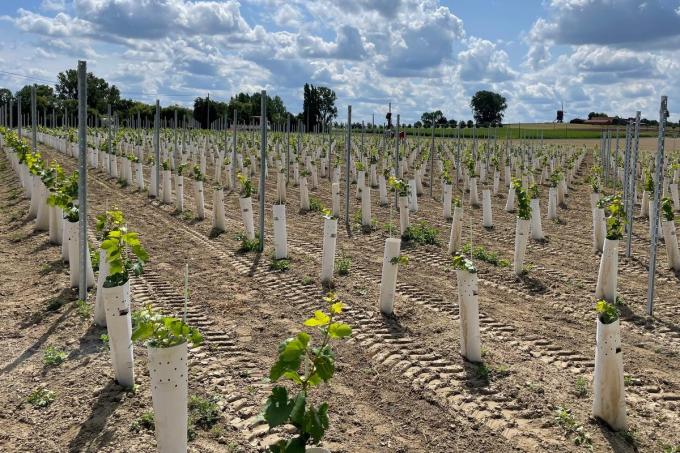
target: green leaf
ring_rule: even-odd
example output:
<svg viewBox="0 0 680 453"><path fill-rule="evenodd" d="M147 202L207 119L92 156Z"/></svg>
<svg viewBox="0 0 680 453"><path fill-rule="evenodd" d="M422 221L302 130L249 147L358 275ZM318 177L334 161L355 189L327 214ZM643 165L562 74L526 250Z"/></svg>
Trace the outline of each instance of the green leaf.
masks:
<svg viewBox="0 0 680 453"><path fill-rule="evenodd" d="M289 365L283 361L279 360L270 368L269 378L272 382L276 382L279 378L289 371ZM292 371L297 374L297 370Z"/></svg>
<svg viewBox="0 0 680 453"><path fill-rule="evenodd" d="M305 392L301 391L292 402L291 407L290 416L290 420L294 426L298 427L298 428L302 426L304 422L305 411L306 401L306 397Z"/></svg>
<svg viewBox="0 0 680 453"><path fill-rule="evenodd" d="M343 308L344 308L344 304L341 302L335 302L337 303L333 303L330 308L330 312L333 314L339 314L341 313Z"/></svg>
<svg viewBox="0 0 680 453"><path fill-rule="evenodd" d="M117 241L116 241L112 239L106 239L108 240L104 240L101 245L101 248L110 252L110 249L112 249L117 246Z"/></svg>
<svg viewBox="0 0 680 453"><path fill-rule="evenodd" d="M307 378L307 382L309 386L314 387L318 386L322 381L322 380L318 373L316 372L315 372Z"/></svg>
<svg viewBox="0 0 680 453"><path fill-rule="evenodd" d="M328 407L327 403L322 403L317 410L312 405L305 415L304 426L304 431L308 433L313 438L314 443L318 443L322 438L329 425L329 420L327 414Z"/></svg>
<svg viewBox="0 0 680 453"><path fill-rule="evenodd" d="M132 333L131 338L132 341L142 341L146 340L152 336L154 329L153 325L149 323L144 323L146 324L142 324Z"/></svg>
<svg viewBox="0 0 680 453"><path fill-rule="evenodd" d="M314 317L310 318L304 322L304 326L305 325L310 327L323 326L327 325L330 321L330 317L322 311L318 310L314 312Z"/></svg>
<svg viewBox="0 0 680 453"><path fill-rule="evenodd" d="M279 386L275 386L272 391L266 402L263 416L271 428L281 425L287 422L292 408L288 400L288 394L286 388Z"/></svg>
<svg viewBox="0 0 680 453"><path fill-rule="evenodd" d="M287 378L299 385L303 384L302 383L302 379L301 377L297 371L287 371L282 374L282 375Z"/></svg>
<svg viewBox="0 0 680 453"><path fill-rule="evenodd" d="M301 356L305 352L306 346L298 338L286 340L284 349L280 353L280 359L287 362L292 362L299 361Z"/></svg>
<svg viewBox="0 0 680 453"><path fill-rule="evenodd" d="M350 336L352 331L350 326L344 323L340 322L334 322L329 326L328 331L330 337L336 339L344 338Z"/></svg>
<svg viewBox="0 0 680 453"><path fill-rule="evenodd" d="M328 355L321 355L315 359L314 363L316 367L316 372L321 379L325 382L329 381L332 377L334 373L334 360L332 356Z"/></svg>

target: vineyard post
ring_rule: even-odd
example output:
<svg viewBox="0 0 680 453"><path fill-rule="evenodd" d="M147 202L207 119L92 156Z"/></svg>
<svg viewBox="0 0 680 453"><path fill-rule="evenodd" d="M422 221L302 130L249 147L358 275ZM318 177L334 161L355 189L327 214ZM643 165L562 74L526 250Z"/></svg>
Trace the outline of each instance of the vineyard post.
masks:
<svg viewBox="0 0 680 453"><path fill-rule="evenodd" d="M189 290L188 289L188 283L189 267L188 263L189 262L185 263L184 276L184 299L183 316L183 320L186 324L187 321L188 303Z"/></svg>
<svg viewBox="0 0 680 453"><path fill-rule="evenodd" d="M363 120L362 120L361 139L361 149L362 155L365 153L364 148L364 142L365 124Z"/></svg>
<svg viewBox="0 0 680 453"><path fill-rule="evenodd" d="M332 185L333 179L332 180L333 174L332 153L331 147L332 141L330 128L331 126L330 119L328 119L325 125L325 129L327 137L326 136L327 142L328 156L327 161L328 159L328 175L329 181Z"/></svg>
<svg viewBox="0 0 680 453"><path fill-rule="evenodd" d="M351 144L351 105L348 105L347 135L346 152L346 160L345 177L346 181L345 188L345 224L348 231L350 231L349 214L350 183L350 166Z"/></svg>
<svg viewBox="0 0 680 453"><path fill-rule="evenodd" d="M178 133L177 129L178 119L178 111L179 110L175 109L174 114L173 129L174 129L173 133L174 137L174 153L175 165L177 165L181 164L181 161L178 152Z"/></svg>
<svg viewBox="0 0 680 453"><path fill-rule="evenodd" d="M160 197L160 166L161 168L160 156L160 104L157 98L154 120L154 151L156 167L155 170L156 175L155 188L156 198L159 199Z"/></svg>
<svg viewBox="0 0 680 453"><path fill-rule="evenodd" d="M615 190L615 179L612 178L612 142L612 130L608 128L608 142L607 151L608 175L608 179L612 180L612 185Z"/></svg>
<svg viewBox="0 0 680 453"><path fill-rule="evenodd" d="M109 155L112 154L112 133L111 114L112 116L111 104L107 104L107 118L108 118L107 122L108 128L107 139L107 143L108 151ZM111 174L112 159L107 159L109 163L109 174Z"/></svg>
<svg viewBox="0 0 680 453"><path fill-rule="evenodd" d="M301 120L298 120L297 125L297 137L296 152L296 156L299 156L301 148L301 135L302 127Z"/></svg>
<svg viewBox="0 0 680 453"><path fill-rule="evenodd" d="M395 165L395 177L399 178L400 154L400 142L399 138L400 128L400 114L397 114L396 133L395 135L396 139ZM398 204L399 194L395 189L395 206L399 205Z"/></svg>
<svg viewBox="0 0 680 453"><path fill-rule="evenodd" d="M660 190L663 184L664 148L666 119L668 115L667 108L667 97L662 95L660 106L658 140L656 160L655 177L654 196L652 208L651 237L649 265L647 304L647 312L648 316L653 316L653 311L655 283L656 260L658 237L659 215Z"/></svg>
<svg viewBox="0 0 680 453"><path fill-rule="evenodd" d="M22 138L22 122L21 101L21 96L17 96L16 98L17 102L17 112L18 130L18 134L19 138Z"/></svg>
<svg viewBox="0 0 680 453"><path fill-rule="evenodd" d="M36 90L36 86L34 83L31 87L31 116L32 138L32 146L35 152L37 150L37 111Z"/></svg>
<svg viewBox="0 0 680 453"><path fill-rule="evenodd" d="M224 134L224 153L222 156L222 161L217 164L222 167L225 157L226 158L228 151L228 108L225 102L225 109L224 116L222 119L222 123Z"/></svg>
<svg viewBox="0 0 680 453"><path fill-rule="evenodd" d="M237 142L237 111L235 107L234 111L233 124L232 123L233 128L232 151L232 163L231 161L232 169L232 186L235 191L236 185L236 170L235 172L236 164Z"/></svg>
<svg viewBox="0 0 680 453"><path fill-rule="evenodd" d="M614 182L614 187L616 190L616 187L618 179L618 163L619 149L620 129L618 126L616 129L616 141L614 159L614 172L613 176Z"/></svg>
<svg viewBox="0 0 680 453"><path fill-rule="evenodd" d="M261 151L260 161L259 214L259 251L264 252L264 227L265 205L265 196L266 182L265 175L266 159L267 137L267 97L266 90L261 90L261 113L260 117L261 129L261 141L260 145Z"/></svg>
<svg viewBox="0 0 680 453"><path fill-rule="evenodd" d="M634 132L632 138L632 144L631 151L632 157L629 182L630 206L627 215L628 234L627 241L626 256L630 258L632 251L632 235L634 218L633 213L637 172L637 168L639 144L639 137L641 112L637 110L635 121Z"/></svg>
<svg viewBox="0 0 680 453"><path fill-rule="evenodd" d="M624 164L624 179L623 183L624 195L624 205L627 221L629 217L629 213L632 209L633 203L632 196L630 192L630 184L631 156L632 128L633 123L630 119L626 126L626 136ZM626 221L625 230L627 235L631 225ZM628 250L626 247L626 256L630 257Z"/></svg>
<svg viewBox="0 0 680 453"><path fill-rule="evenodd" d="M605 138L605 134L604 129L601 129L600 144L600 165L602 168L603 175L602 175L604 178L605 166L605 162L604 149L605 145L604 142Z"/></svg>
<svg viewBox="0 0 680 453"><path fill-rule="evenodd" d="M286 182L288 185L290 178L290 116L291 115L287 114L286 133L286 167L287 165L286 172Z"/></svg>
<svg viewBox="0 0 680 453"><path fill-rule="evenodd" d="M434 155L435 151L434 130L434 126L433 124L432 135L431 149L430 162L430 196L432 199L433 195L433 171Z"/></svg>
<svg viewBox="0 0 680 453"><path fill-rule="evenodd" d="M78 61L78 127L79 161L79 183L78 183L79 195L79 299L85 301L87 298L87 184L87 70L85 61Z"/></svg>

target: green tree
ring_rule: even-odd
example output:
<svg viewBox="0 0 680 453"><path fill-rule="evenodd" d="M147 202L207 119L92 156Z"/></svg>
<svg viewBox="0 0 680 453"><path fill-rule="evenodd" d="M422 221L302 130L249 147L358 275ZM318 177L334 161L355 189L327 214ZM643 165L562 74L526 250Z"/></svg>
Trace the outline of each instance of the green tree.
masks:
<svg viewBox="0 0 680 453"><path fill-rule="evenodd" d="M0 105L8 104L11 100L14 100L14 97L12 93L9 89L4 88L0 88Z"/></svg>
<svg viewBox="0 0 680 453"><path fill-rule="evenodd" d="M57 107L57 101L54 94L54 90L48 85L36 85L36 105L38 113L38 117L42 116L47 109L48 112ZM21 97L22 116L26 114L30 115L31 111L31 93L32 85L25 85L22 89L18 91L16 95Z"/></svg>
<svg viewBox="0 0 680 453"><path fill-rule="evenodd" d="M253 94L241 93L231 98L226 107L226 111L229 121L233 121L234 110L237 110L238 120L239 123L244 122L249 125L254 116L259 118L261 111L261 94L257 92ZM288 113L282 99L278 96L272 97L267 94L267 120L273 123L283 123L286 119Z"/></svg>
<svg viewBox="0 0 680 453"><path fill-rule="evenodd" d="M432 112L426 112L421 115L421 121L426 129L430 127L434 124L437 125L443 125L447 124L447 120L440 109Z"/></svg>
<svg viewBox="0 0 680 453"><path fill-rule="evenodd" d="M219 108L221 103L209 99L209 97L201 98L203 97L198 97L194 100L193 117L200 124L202 129L208 129L208 112L209 114L209 120L211 123L217 119L218 119ZM224 108L220 110L224 113Z"/></svg>
<svg viewBox="0 0 680 453"><path fill-rule="evenodd" d="M322 123L328 124L332 120L337 117L337 109L335 105L336 95L334 91L326 87L322 86L318 87L305 83L303 93L303 111L300 118L305 125L306 130L311 131L318 125Z"/></svg>
<svg viewBox="0 0 680 453"><path fill-rule="evenodd" d="M335 105L336 95L334 91L324 86L316 87L319 103L319 111L321 115L321 121L325 124L337 117L337 109Z"/></svg>
<svg viewBox="0 0 680 453"><path fill-rule="evenodd" d="M120 101L120 90L114 85L110 85L102 78L97 77L91 72L87 74L87 101L88 107L100 114L106 114L108 103L114 105ZM76 69L70 69L58 74L55 89L57 98L63 101L70 111L74 111L77 107L78 86Z"/></svg>
<svg viewBox="0 0 680 453"><path fill-rule="evenodd" d="M470 105L473 110L473 115L477 124L486 126L489 125L498 125L502 123L504 111L507 107L506 98L499 94L489 91L483 90L475 93L470 102Z"/></svg>

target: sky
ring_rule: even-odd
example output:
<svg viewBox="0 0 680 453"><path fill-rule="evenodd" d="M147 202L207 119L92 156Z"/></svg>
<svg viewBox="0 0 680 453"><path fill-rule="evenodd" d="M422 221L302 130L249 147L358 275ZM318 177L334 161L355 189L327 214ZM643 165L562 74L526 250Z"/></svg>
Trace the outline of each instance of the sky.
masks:
<svg viewBox="0 0 680 453"><path fill-rule="evenodd" d="M645 118L658 119L660 95L669 95L670 119L677 122L680 108L680 0L242 0L0 0L0 86L16 91L25 84L55 81L57 72L76 67L77 59L87 60L88 70L118 86L123 96L146 102L189 105L197 95L226 100L234 94L265 89L270 96L279 95L292 113L301 111L304 83L327 86L337 92L338 121L346 120L347 105L352 105L352 120L383 123L388 101L406 124L416 121L423 112L439 109L450 119L471 119L470 98L478 90L493 90L507 97L506 122L551 122L563 103L566 119L586 116L590 110L628 117L640 110Z"/></svg>

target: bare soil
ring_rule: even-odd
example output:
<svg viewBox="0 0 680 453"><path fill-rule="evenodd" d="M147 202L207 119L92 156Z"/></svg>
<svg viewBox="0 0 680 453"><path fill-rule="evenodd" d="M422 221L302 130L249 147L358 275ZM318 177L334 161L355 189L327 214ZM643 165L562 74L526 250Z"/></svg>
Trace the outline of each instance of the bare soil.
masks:
<svg viewBox="0 0 680 453"><path fill-rule="evenodd" d="M350 307L344 317L354 328L353 340L337 345L337 377L314 397L330 403L331 428L323 444L333 452L582 451L577 434L556 419L557 407L566 408L591 440L593 451L660 451L680 444L680 278L668 270L664 247L660 244L655 318L646 318L648 221L636 219L632 258L620 257L619 290L623 299L622 334L629 432L617 434L590 416L595 333L594 293L600 256L592 253L589 187L583 183L588 158L567 197L567 206L559 209L559 224L542 220L547 242L530 242L527 254L529 272L518 279L508 267L497 267L477 260L484 364L471 364L460 358L456 279L445 250L451 224L443 220L438 185L419 198L419 211L411 216L412 224L422 219L438 228L440 245L403 244L402 251L411 261L399 269L395 316L381 316L377 305L386 223L399 223L395 207L378 207L377 189L372 190L376 229L366 234L353 221L350 229L338 228L338 255L351 259L349 275L335 277L335 291ZM228 232L212 235L212 185L206 181L206 219L201 221L121 185L98 170L89 170L89 220L114 205L121 208L153 258L146 273L132 282L134 307L150 303L170 313L179 313L183 303L183 267L190 264L190 320L206 334L206 345L191 351L190 393L220 399L220 421L210 430L197 429L190 451L258 451L284 433L270 431L257 416L272 385L265 380L280 341L294 333L314 309L322 308L324 289L319 282L323 221L318 212L299 213L299 189L290 183L287 205L290 269L284 273L271 270L271 205L276 189L273 171L267 182L266 247L263 254L240 254L235 236L243 230L236 191L225 194ZM48 243L47 232L33 233L33 222L25 219L29 205L5 155L0 156L0 295L3 302L0 321L0 447L4 451L155 451L154 432L135 426L143 413L152 410L144 346L135 347L137 391L129 393L114 383L108 352L89 313L79 314L59 247ZM463 193L466 220L465 239L511 261L514 244L515 214L504 212L506 190L493 197L494 229L481 228L481 209L470 208ZM30 393L43 386L57 396L51 405L38 409L26 401ZM49 345L64 350L68 356L61 366L45 366L42 356ZM43 155L74 170L75 160L42 146ZM330 184L320 177L321 187L309 193L330 207ZM185 209L195 211L191 181L185 177ZM351 218L360 207L351 190ZM546 212L547 187L543 187L540 208Z"/></svg>

